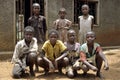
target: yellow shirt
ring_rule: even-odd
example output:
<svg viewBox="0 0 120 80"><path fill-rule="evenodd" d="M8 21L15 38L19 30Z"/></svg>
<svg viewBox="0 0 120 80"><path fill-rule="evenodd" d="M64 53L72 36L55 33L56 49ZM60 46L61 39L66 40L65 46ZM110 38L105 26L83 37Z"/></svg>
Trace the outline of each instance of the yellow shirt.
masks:
<svg viewBox="0 0 120 80"><path fill-rule="evenodd" d="M60 56L61 56L61 53L65 50L66 50L67 47L61 42L63 41L57 40L55 46L54 44L54 48L51 44L49 39L48 41L46 41L43 45L42 50L46 51L45 52L45 55L48 59L53 60L54 60Z"/></svg>

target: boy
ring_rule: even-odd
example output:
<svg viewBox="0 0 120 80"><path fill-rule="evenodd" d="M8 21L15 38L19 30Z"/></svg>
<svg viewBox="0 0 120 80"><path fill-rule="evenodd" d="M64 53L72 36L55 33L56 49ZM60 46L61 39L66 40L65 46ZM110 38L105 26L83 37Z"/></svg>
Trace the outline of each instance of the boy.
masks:
<svg viewBox="0 0 120 80"><path fill-rule="evenodd" d="M59 35L61 41L62 40L63 42L67 41L67 31L71 26L72 22L65 18L66 12L65 8L62 8L60 9L58 15L59 13L59 20L58 18L55 22L54 20L54 26L57 31L58 31L60 36Z"/></svg>
<svg viewBox="0 0 120 80"><path fill-rule="evenodd" d="M64 43L67 48L69 52L67 58L68 56L69 61L69 65L67 66L67 70L66 75L70 78L72 78L76 76L77 74L77 70L80 68L78 60L79 60L79 53L80 49L79 51L80 45L80 44L75 41L76 39L76 32L74 30L70 29L67 34L68 41Z"/></svg>
<svg viewBox="0 0 120 80"><path fill-rule="evenodd" d="M94 17L91 15L89 15L89 6L85 4L81 6L83 7L81 8L83 15L78 17L79 19L79 27L80 31L79 29L80 36L79 41L81 45L86 42L86 35L85 35L87 32L92 30L93 29L93 25Z"/></svg>
<svg viewBox="0 0 120 80"><path fill-rule="evenodd" d="M34 35L37 39L39 44L40 43L44 43L44 42L46 39L45 35L46 37L46 31L47 29L46 24L46 20L44 16L39 15L40 13L40 5L38 3L34 3L33 6L33 16L31 16L28 20L28 25L32 26L33 27L35 31L35 35Z"/></svg>
<svg viewBox="0 0 120 80"><path fill-rule="evenodd" d="M108 63L106 58L102 51L102 50L99 44L94 42L94 41L96 37L95 38L95 33L91 31L89 32L87 32L86 37L87 42L82 45L80 49L81 49L80 54L80 61L83 63L81 68L83 69L84 73L83 75L86 75L88 70L91 69L94 71L97 71L96 76L101 77L99 78L103 78L103 77L100 72L100 71L102 64L103 60L104 62L104 69L107 70L109 69Z"/></svg>
<svg viewBox="0 0 120 80"><path fill-rule="evenodd" d="M54 69L58 69L60 74L61 72L62 74L62 67L66 67L68 65L68 61L67 57L65 57L67 54L66 50L67 50L66 46L61 42L63 41L57 40L58 38L58 32L55 30L51 30L48 35L49 40L48 40L44 43L42 47L42 51L40 55L42 56L38 58L38 65L44 68L45 74L45 75L48 74L49 70L53 72L56 70Z"/></svg>
<svg viewBox="0 0 120 80"><path fill-rule="evenodd" d="M14 65L12 73L14 78L20 78L25 75L26 67L29 66L31 76L35 76L35 73L33 71L33 66L35 62L36 58L36 54L38 49L37 41L36 38L33 38L34 30L34 28L30 26L27 26L24 30L24 39L18 42L17 43L15 47L14 53L12 59L12 61L10 62L14 63Z"/></svg>

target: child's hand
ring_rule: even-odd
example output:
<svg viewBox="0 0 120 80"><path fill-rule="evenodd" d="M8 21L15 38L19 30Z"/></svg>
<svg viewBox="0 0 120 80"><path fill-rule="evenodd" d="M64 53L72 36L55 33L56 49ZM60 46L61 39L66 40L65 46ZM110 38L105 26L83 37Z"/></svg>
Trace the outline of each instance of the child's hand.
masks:
<svg viewBox="0 0 120 80"><path fill-rule="evenodd" d="M104 68L104 70L109 70L109 67L107 63L105 63Z"/></svg>

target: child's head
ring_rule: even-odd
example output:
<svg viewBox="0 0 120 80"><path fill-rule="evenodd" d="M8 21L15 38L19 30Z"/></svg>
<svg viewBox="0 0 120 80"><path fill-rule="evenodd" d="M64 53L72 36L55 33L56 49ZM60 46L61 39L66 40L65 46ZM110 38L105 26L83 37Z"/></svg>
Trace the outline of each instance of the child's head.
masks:
<svg viewBox="0 0 120 80"><path fill-rule="evenodd" d="M49 31L48 36L49 39L51 44L54 45L55 45L58 38L59 38L59 34L58 31L57 31L53 29Z"/></svg>
<svg viewBox="0 0 120 80"><path fill-rule="evenodd" d="M59 13L58 13L61 19L64 19L66 14L66 9L64 8L60 8Z"/></svg>
<svg viewBox="0 0 120 80"><path fill-rule="evenodd" d="M89 32L87 32L86 35L86 39L88 44L93 44L95 39L96 39L96 37L95 32L91 31Z"/></svg>
<svg viewBox="0 0 120 80"><path fill-rule="evenodd" d="M72 29L70 29L67 34L68 40L70 42L75 42L76 36L76 32Z"/></svg>
<svg viewBox="0 0 120 80"><path fill-rule="evenodd" d="M82 5L81 9L83 14L84 15L88 15L89 13L89 6L87 4L83 4L85 5Z"/></svg>
<svg viewBox="0 0 120 80"><path fill-rule="evenodd" d="M26 41L30 42L32 39L34 35L34 28L30 26L26 26L28 27L25 27L24 32L24 37Z"/></svg>
<svg viewBox="0 0 120 80"><path fill-rule="evenodd" d="M40 11L40 5L38 3L34 3L32 7L33 7L33 14L35 15L39 15Z"/></svg>

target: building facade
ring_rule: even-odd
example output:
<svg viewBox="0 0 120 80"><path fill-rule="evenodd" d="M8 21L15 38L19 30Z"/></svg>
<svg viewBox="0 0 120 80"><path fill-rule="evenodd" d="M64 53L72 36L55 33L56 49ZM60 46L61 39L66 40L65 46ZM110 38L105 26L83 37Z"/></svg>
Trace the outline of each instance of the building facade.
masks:
<svg viewBox="0 0 120 80"><path fill-rule="evenodd" d="M73 27L78 33L78 25L77 27L78 21L78 16L81 15L81 5L85 3L89 5L90 7L90 14L91 14L95 17L94 26L94 30L97 36L97 37L96 41L100 43L102 47L109 46L120 46L120 35L119 37L120 31L120 15L119 17L120 9L120 1L118 0L0 0L0 11L1 9L0 16L0 51L13 51L15 45L18 40L17 36L19 30L17 30L17 27L20 22L18 21L21 19L23 19L21 23L23 27L27 25L27 21L28 17L32 15L32 3L36 2L40 3L41 7L41 15L43 15L46 17L47 21L48 30L52 28L53 26L53 21L57 19L58 17L58 12L61 7L62 7L66 8L67 14L66 18L67 18L73 22ZM23 18L20 18L21 16L22 13Z"/></svg>

